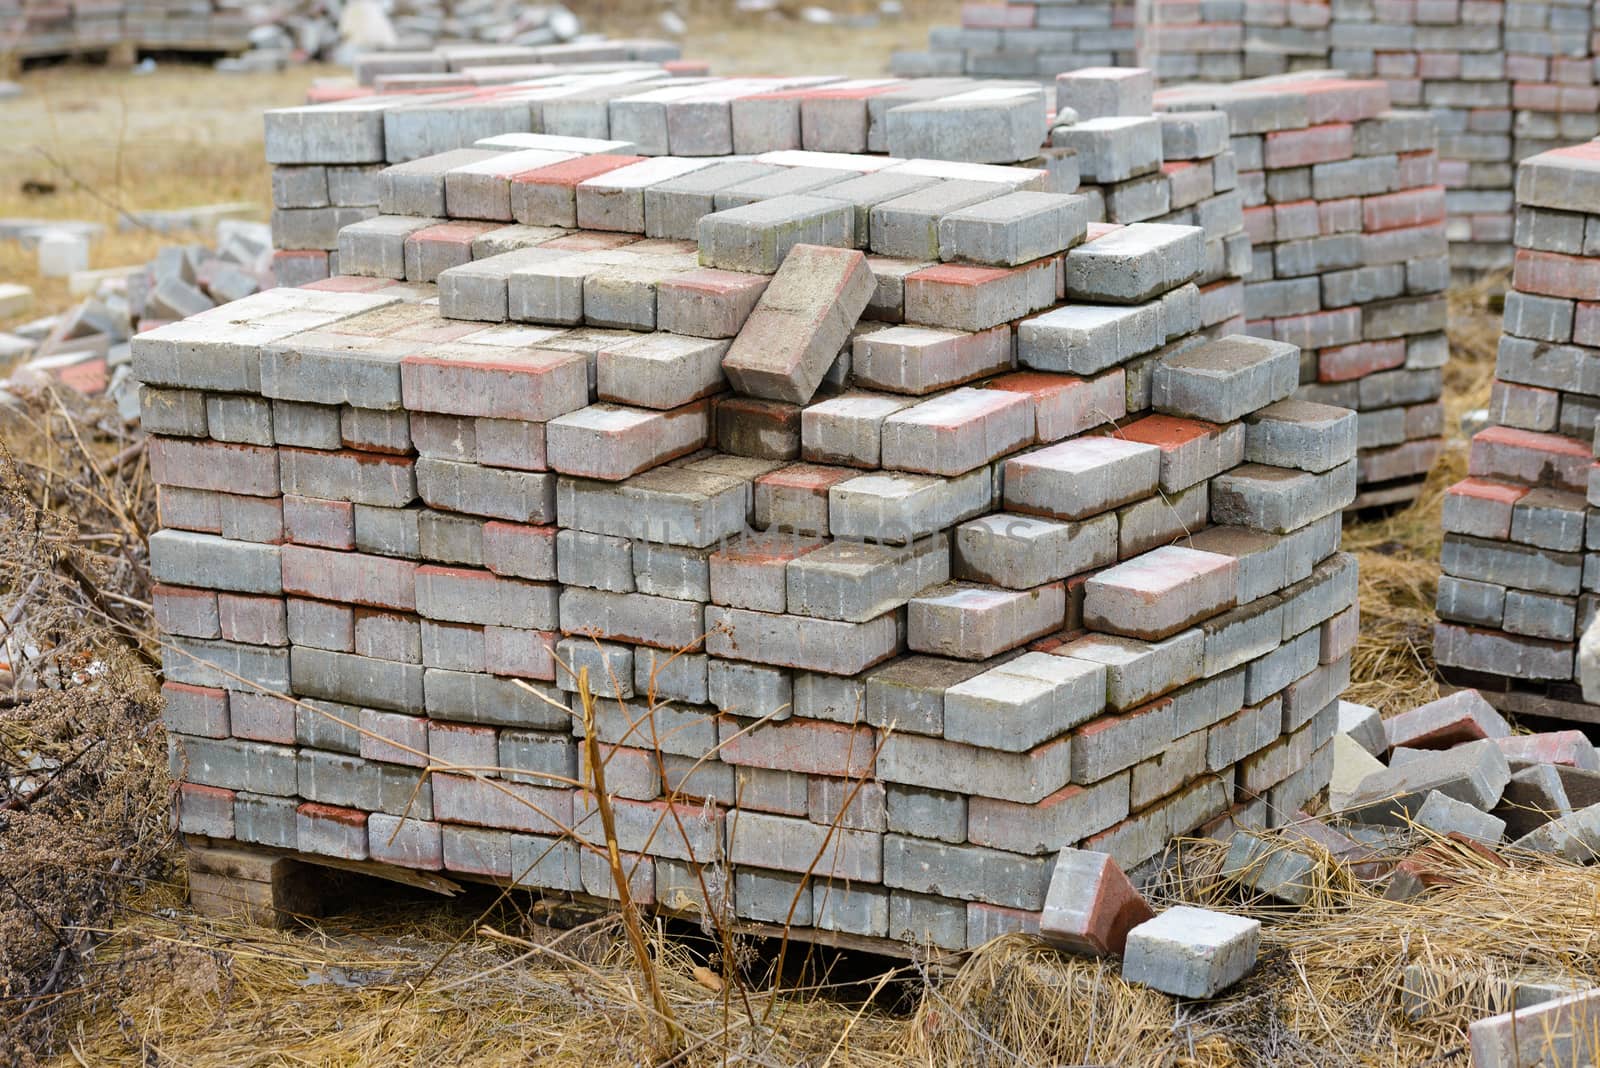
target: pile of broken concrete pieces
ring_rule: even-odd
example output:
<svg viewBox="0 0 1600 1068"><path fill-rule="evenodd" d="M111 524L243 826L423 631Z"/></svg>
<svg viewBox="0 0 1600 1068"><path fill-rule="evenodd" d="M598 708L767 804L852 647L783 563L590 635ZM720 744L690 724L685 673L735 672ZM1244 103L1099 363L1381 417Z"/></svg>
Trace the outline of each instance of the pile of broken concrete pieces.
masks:
<svg viewBox="0 0 1600 1068"><path fill-rule="evenodd" d="M1478 691L1462 690L1383 721L1373 708L1341 701L1329 802L1331 815L1318 819L1305 817L1285 827L1286 836L1310 843L1347 865L1357 880L1386 883L1383 896L1404 901L1455 879L1439 861L1464 849L1491 864L1505 866L1500 850L1557 855L1575 864L1600 860L1600 754L1579 729L1519 735ZM1243 829L1234 834L1221 874L1263 901L1298 908L1312 898L1317 849L1301 851Z"/></svg>
<svg viewBox="0 0 1600 1068"><path fill-rule="evenodd" d="M1413 827L1493 850L1500 848L1558 855L1578 864L1600 859L1600 754L1580 730L1514 735L1509 724L1477 690L1462 690L1384 721L1364 706L1343 704L1330 802L1356 836L1380 845L1396 844ZM1425 865L1402 860L1391 875L1388 897L1412 896L1428 888Z"/></svg>
<svg viewBox="0 0 1600 1068"><path fill-rule="evenodd" d="M215 244L174 245L161 250L152 262L135 266L76 272L67 279L71 292L85 295L82 301L65 312L24 322L0 334L0 365L19 360L8 378L0 378L0 405L11 395L54 380L88 394L109 393L129 421L139 418L138 386L130 378L129 344L133 335L273 287L271 233L267 224L224 220L218 223Z"/></svg>
<svg viewBox="0 0 1600 1068"><path fill-rule="evenodd" d="M1278 830L1262 833L1225 820L1207 830L1212 838L1231 838L1217 873L1221 885L1234 887L1241 912L1286 914L1312 903L1329 857L1358 882L1376 886L1388 900L1412 900L1462 879L1462 861L1509 868L1516 854L1552 854L1575 864L1600 859L1600 755L1582 731L1574 729L1519 735L1479 692L1464 689L1386 720L1366 706L1341 701L1329 815L1302 818ZM1039 927L1040 936L1067 952L1100 957L1121 956L1123 978L1184 999L1214 998L1254 969L1263 936L1259 918L1179 904L1158 914L1109 855L1065 848L1057 860ZM1585 1037L1600 1018L1600 991L1570 976L1534 971L1489 988L1485 1017L1469 1027L1475 1065L1581 1064ZM1413 962L1400 979L1400 1009L1416 1020L1428 1014L1458 980L1423 962Z"/></svg>

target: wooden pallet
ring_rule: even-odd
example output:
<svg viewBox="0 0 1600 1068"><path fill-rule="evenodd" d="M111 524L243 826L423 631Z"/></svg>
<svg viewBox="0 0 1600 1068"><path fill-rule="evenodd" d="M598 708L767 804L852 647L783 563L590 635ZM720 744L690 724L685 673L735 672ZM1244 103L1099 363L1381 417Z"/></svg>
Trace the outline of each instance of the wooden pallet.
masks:
<svg viewBox="0 0 1600 1068"><path fill-rule="evenodd" d="M134 64L136 57L134 43L130 41L75 44L54 44L37 47L18 42L12 47L0 50L0 79L12 80L20 75L27 61L64 59L93 60L113 69L128 69Z"/></svg>
<svg viewBox="0 0 1600 1068"><path fill-rule="evenodd" d="M435 874L374 862L357 862L190 835L184 837L188 859L191 906L201 915L217 917L239 916L265 926L288 927L304 919L325 915L335 903L348 894L351 880L340 877L340 873L370 877L452 896L462 891L460 882Z"/></svg>
<svg viewBox="0 0 1600 1068"><path fill-rule="evenodd" d="M359 907L362 897L372 900L374 883L363 886L348 876L363 876L426 890L448 897L464 892L467 882L506 889L505 881L461 873L442 875L370 861L351 861L195 835L185 835L191 907L202 916L245 919L259 925L286 928L329 914L344 906ZM906 960L914 958L933 969L953 968L963 955L884 938L805 927L787 929L777 925L738 919L733 926L738 933L758 938L783 939L811 945ZM615 902L588 894L517 887L513 891L540 900L542 914L557 926L568 926L614 910ZM698 914L657 908L655 915L698 922Z"/></svg>
<svg viewBox="0 0 1600 1068"><path fill-rule="evenodd" d="M1366 512L1391 512L1400 510L1411 505L1421 494L1426 478L1422 477L1359 487L1355 500L1344 509L1347 515Z"/></svg>
<svg viewBox="0 0 1600 1068"><path fill-rule="evenodd" d="M1462 689L1475 689L1500 712L1524 720L1556 720L1571 724L1600 724L1600 706L1583 702L1580 688L1573 682L1539 683L1502 676L1441 666L1439 673L1447 684L1440 688L1447 693Z"/></svg>

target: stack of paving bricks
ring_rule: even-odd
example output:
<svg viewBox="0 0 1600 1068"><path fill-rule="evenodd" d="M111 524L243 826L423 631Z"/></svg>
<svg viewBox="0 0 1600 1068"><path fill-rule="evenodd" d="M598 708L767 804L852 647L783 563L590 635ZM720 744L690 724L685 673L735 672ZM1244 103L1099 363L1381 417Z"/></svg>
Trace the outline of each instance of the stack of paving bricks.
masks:
<svg viewBox="0 0 1600 1068"><path fill-rule="evenodd" d="M1443 446L1442 370L1447 358L1445 289L1450 275L1445 229L1445 191L1439 184L1434 128L1426 112L1390 111L1386 84L1303 74L1244 82L1228 89L1170 89L1157 93L1157 106L1173 110L1218 107L1229 115L1253 258L1243 286L1249 333L1293 343L1302 349L1301 398L1359 410L1360 447L1358 507L1396 504L1413 499Z"/></svg>
<svg viewBox="0 0 1600 1068"><path fill-rule="evenodd" d="M1137 871L1177 835L1214 823L1272 825L1317 802L1331 771L1332 740L1357 628L1355 561L1339 551L1341 510L1355 497L1356 419L1352 411L1294 400L1301 360L1295 345L1201 327L1205 230L1168 224L1089 225L1094 197L1049 191L1048 170L787 149L750 160L638 155L573 141L518 160L422 159L379 175L385 215L345 228L339 278L259 295L138 337L134 354L165 528L150 539L158 617L168 637L167 708L181 829L195 836L612 897L573 690L587 668L606 785L635 897L662 908L959 949L1037 923L1058 850L1079 843ZM931 122L927 104L888 118L890 146Z"/></svg>
<svg viewBox="0 0 1600 1068"><path fill-rule="evenodd" d="M129 0L122 29L129 39L147 50L180 49L227 52L239 52L250 48L250 34L258 22L246 11L226 8L209 0Z"/></svg>
<svg viewBox="0 0 1600 1068"><path fill-rule="evenodd" d="M1491 0L1421 0L1415 6L1396 13L1374 4L1355 19L1341 18L1335 26L1332 62L1354 76L1374 76L1388 80L1394 102L1403 107L1424 107L1433 113L1439 134L1440 180L1446 186L1453 262L1460 269L1484 269L1508 266L1512 198L1511 73L1508 69L1506 17L1513 5Z"/></svg>
<svg viewBox="0 0 1600 1068"><path fill-rule="evenodd" d="M1516 261L1512 290L1507 296L1490 409L1491 425L1471 441L1469 478L1451 487L1446 497L1434 657L1448 680L1478 686L1491 698L1518 711L1596 721L1600 711L1583 703L1574 662L1576 639L1593 619L1600 586L1600 533L1594 508L1600 498L1593 460L1600 385L1593 372L1600 351L1600 142L1541 153L1520 164L1517 177Z"/></svg>
<svg viewBox="0 0 1600 1068"><path fill-rule="evenodd" d="M1073 2L967 3L962 6L960 27L936 27L930 30L928 51L898 51L891 56L890 69L895 75L910 77L966 75L985 77L1050 79L1060 73L1084 68L1134 64L1135 60L1135 6L1127 3Z"/></svg>
<svg viewBox="0 0 1600 1068"><path fill-rule="evenodd" d="M441 43L424 50L366 51L355 56L350 65L357 84L384 90L400 88L460 88L518 80L555 73L591 70L602 67L614 69L631 64L644 68L679 61L682 49L672 42L653 39L595 39L578 42L534 46L465 42Z"/></svg>
<svg viewBox="0 0 1600 1068"><path fill-rule="evenodd" d="M1140 60L1153 68L1164 83L1211 82L1325 68L1351 77L1384 79L1396 106L1426 108L1434 114L1439 133L1440 181L1446 186L1452 266L1469 273L1510 266L1513 167L1518 160L1553 147L1583 142L1600 134L1600 40L1592 0L1408 0L1404 3L1342 0L1332 3L1238 2L1234 0L1155 0L1142 10ZM896 69L911 73L948 69L965 53L939 46L978 48L986 30L933 30L933 52L899 54ZM973 26L1024 18L1015 5L964 9L964 20ZM1104 60L1082 55L1075 66L1095 66ZM1077 8L1038 8L1040 17Z"/></svg>
<svg viewBox="0 0 1600 1068"><path fill-rule="evenodd" d="M103 51L118 45L123 39L123 20L124 6L121 0L57 0L51 3L24 3L19 0L0 0L0 60L9 57L21 58Z"/></svg>
<svg viewBox="0 0 1600 1068"><path fill-rule="evenodd" d="M1325 68L1332 38L1332 8L1326 0L1251 0L1243 4L1242 32L1243 48L1242 65L1244 76L1250 78Z"/></svg>
<svg viewBox="0 0 1600 1068"><path fill-rule="evenodd" d="M1245 6L1242 0L1153 0L1148 24L1140 28L1147 49L1142 61L1148 63L1164 83L1179 83L1191 81L1230 82L1244 77L1245 60L1243 19Z"/></svg>
<svg viewBox="0 0 1600 1068"><path fill-rule="evenodd" d="M1230 147L1228 116L1219 111L1154 114L1152 71L1138 68L1090 69L1057 76L1057 124L1051 132L1051 143L1069 154L1082 182L1078 190L1098 200L1092 217L1110 223L1156 222L1199 227L1204 231L1206 267L1196 281L1200 289L1202 324L1227 334L1244 332L1242 279L1250 272L1250 240L1244 228L1243 194L1239 188L1236 158Z"/></svg>
<svg viewBox="0 0 1600 1068"><path fill-rule="evenodd" d="M339 274L337 255L339 229L378 214L378 174L385 166L449 150L468 148L482 138L544 130L544 112L552 101L603 100L606 92L669 81L673 75L658 67L643 70L626 63L617 71L586 69L578 73L548 74L509 84L464 91L364 94L350 98L268 112L266 158L272 166L274 270L281 284L295 285Z"/></svg>
<svg viewBox="0 0 1600 1068"><path fill-rule="evenodd" d="M743 157L800 149L833 153L886 152L964 162L1022 163L1051 170L1051 189L1071 192L1078 180L1076 141L1112 138L1098 131L1107 125L1127 151L1104 157L1112 169L1090 175L1091 220L1117 222L1149 221L1199 225L1206 231L1207 268L1200 278L1209 327L1243 312L1237 281L1248 271L1248 252L1223 115L1187 116L1164 133L1151 115L1150 72L1128 69L1089 69L1064 78L1057 95L1068 130L1056 132L1057 149L1041 148L1050 101L1037 83L982 81L961 78L847 80L831 77L718 79L673 77L656 69L576 74L443 99L402 94L350 100L273 113L272 128L297 133L268 143L274 171L279 277L292 285L338 272L337 233L345 225L377 214L377 193L371 181L382 165L363 161L383 153L394 163L458 147L452 165L521 149L559 147L561 137L609 139L611 152L699 157L735 153ZM1117 85L1115 113L1078 114L1067 102L1067 84L1099 85ZM517 132L464 140L492 131L498 121ZM771 185L758 188L752 200L789 190ZM811 181L809 170L793 176L799 192ZM528 126L544 131L544 136L521 133Z"/></svg>

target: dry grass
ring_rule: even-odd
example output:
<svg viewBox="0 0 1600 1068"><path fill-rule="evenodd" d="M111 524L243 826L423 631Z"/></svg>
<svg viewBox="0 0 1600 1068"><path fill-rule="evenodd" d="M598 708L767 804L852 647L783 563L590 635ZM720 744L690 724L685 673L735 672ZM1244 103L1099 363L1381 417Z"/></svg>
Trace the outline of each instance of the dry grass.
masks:
<svg viewBox="0 0 1600 1068"><path fill-rule="evenodd" d="M263 220L270 206L269 170L263 159L261 108L299 103L313 78L338 73L331 68L301 67L284 73L222 77L202 68L171 66L141 77L104 69L66 66L25 75L25 96L4 103L9 150L0 162L0 216L98 221L107 231L91 248L91 268L147 263L161 247L183 237L157 235L141 229L118 231L118 209L136 211L235 201L258 203ZM18 282L35 288L35 309L22 318L59 312L72 304L64 279L43 279L37 274L35 254L12 243L0 243L0 280ZM0 330L12 324L0 318Z"/></svg>
<svg viewBox="0 0 1600 1068"><path fill-rule="evenodd" d="M1213 1003L1180 1003L1122 980L1114 963L1062 955L1027 936L1007 936L972 954L956 975L942 977L910 964L821 987L816 967L774 995L770 987L752 989L748 1008L705 979L695 941L649 933L658 974L690 1042L680 1064L923 1066L972 1065L1416 1066L1457 1063L1471 1021L1504 1008L1513 982L1534 979L1600 983L1600 955L1592 937L1598 892L1591 870L1532 857L1502 869L1459 850L1440 861L1460 881L1412 902L1387 901L1317 850L1313 899L1298 913L1253 902L1218 873L1223 849L1213 842L1190 842L1159 894L1162 903L1186 902L1257 914L1265 921L1261 964L1238 988ZM284 933L181 913L177 889L162 887L133 901L88 973L89 1008L72 1029L60 1065L504 1064L625 1065L640 1064L647 1034L626 939L611 919L563 932L502 906L481 923L478 909L410 902L376 905L305 931ZM1419 997L1423 1011L1407 1012L1406 966L1423 965L1435 978Z"/></svg>
<svg viewBox="0 0 1600 1068"><path fill-rule="evenodd" d="M165 828L168 800L152 648L130 638L130 627L143 629L150 608L143 536L154 521L153 499L141 451L110 408L63 389L32 397L21 409L0 408L0 869L0 1064L28 1063L28 1050L43 1046L74 998L95 941L91 929L108 921L126 883L158 872L171 861Z"/></svg>

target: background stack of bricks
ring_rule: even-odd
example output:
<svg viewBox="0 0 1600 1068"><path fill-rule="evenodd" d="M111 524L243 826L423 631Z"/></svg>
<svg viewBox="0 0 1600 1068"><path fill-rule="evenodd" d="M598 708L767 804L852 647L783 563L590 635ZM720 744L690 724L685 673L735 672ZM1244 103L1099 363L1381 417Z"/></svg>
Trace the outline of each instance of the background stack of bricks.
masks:
<svg viewBox="0 0 1600 1068"><path fill-rule="evenodd" d="M1000 4L963 4L960 27L937 27L930 31L928 51L901 51L891 54L890 69L895 75L908 77L964 75L1011 78L1053 78L1056 74L1087 67L1135 64L1135 7L1130 3L1068 2L1023 2Z"/></svg>
<svg viewBox="0 0 1600 1068"><path fill-rule="evenodd" d="M1364 20L1336 26L1334 61L1356 75L1386 78L1397 105L1431 109L1439 131L1440 177L1447 190L1453 264L1462 269L1487 269L1507 266L1512 203L1511 172L1513 161L1511 72L1507 63L1509 3L1470 1L1418 4L1414 18L1398 25L1375 11Z"/></svg>
<svg viewBox="0 0 1600 1068"><path fill-rule="evenodd" d="M0 0L0 51L25 56L104 50L121 42L124 36L124 4L119 0L58 0L52 3L25 3L20 0Z"/></svg>
<svg viewBox="0 0 1600 1068"><path fill-rule="evenodd" d="M1243 73L1246 78L1260 77L1325 68L1332 39L1332 7L1324 0L1254 0L1243 4Z"/></svg>
<svg viewBox="0 0 1600 1068"><path fill-rule="evenodd" d="M439 197L456 238L377 235L374 220L356 225L342 262L373 274L284 288L139 336L135 350L165 528L151 538L160 620L169 637L167 715L184 832L603 896L611 894L571 702L572 670L588 667L618 834L638 897L672 911L727 907L737 918L960 947L1036 923L1057 850L1080 842L1135 870L1175 835L1220 820L1264 826L1314 802L1330 774L1332 736L1356 630L1354 559L1339 553L1340 511L1355 496L1355 414L1291 399L1301 364L1294 345L1239 336L1207 340L1199 315L1205 231L1166 223L1089 228L1090 197L1045 191L1046 171L867 155L780 153L765 160L632 156L570 144L568 157L528 168L401 166L380 177L381 196ZM930 122L925 104L889 121L890 145ZM754 201L749 187L804 179L812 188Z"/></svg>
<svg viewBox="0 0 1600 1068"><path fill-rule="evenodd" d="M1576 638L1593 618L1600 581L1600 531L1593 505L1600 500L1592 462L1600 389L1592 370L1600 349L1600 142L1542 153L1520 164L1517 181L1516 267L1507 301L1490 409L1491 427L1476 434L1471 445L1469 478L1449 488L1442 513L1445 532L1434 656L1447 678L1511 700L1522 694L1539 698L1529 710L1541 715L1564 715L1560 702L1582 703L1573 660ZM1593 721L1591 707L1576 717Z"/></svg>
<svg viewBox="0 0 1600 1068"><path fill-rule="evenodd" d="M1245 4L1240 0L1153 0L1148 26L1141 27L1147 53L1141 61L1149 64L1163 83L1178 83L1190 81L1229 82L1244 77L1245 58L1243 21Z"/></svg>
<svg viewBox="0 0 1600 1068"><path fill-rule="evenodd" d="M0 55L19 59L87 52L111 52L127 63L139 52L241 53L254 49L283 62L291 57L346 62L337 25L339 5L294 2L263 5L247 0L53 0L47 4L0 0ZM439 84L452 84L452 74L468 66L513 65L530 69L636 60L655 62L677 59L679 48L670 42L650 40L612 40L593 33L577 40L583 28L577 17L560 5L521 6L404 0L387 8L398 37L395 51L358 58L357 69L422 72Z"/></svg>
<svg viewBox="0 0 1600 1068"><path fill-rule="evenodd" d="M1201 295L1203 324L1227 334L1244 332L1242 279L1250 272L1250 239L1246 232L1236 158L1230 147L1228 116L1219 111L1154 114L1154 74L1145 68L1087 69L1057 77L1057 123L1051 134L1052 144L1067 152L1081 179L1080 192L1095 199L1091 217L1110 223L1156 222L1199 227L1204 231L1206 267L1196 280Z"/></svg>
<svg viewBox="0 0 1600 1068"><path fill-rule="evenodd" d="M1508 267L1512 219L1512 171L1517 161L1553 147L1581 142L1600 134L1600 93L1595 66L1600 55L1592 1L1421 0L1400 4L1353 0L1331 3L1238 3L1233 0L1154 0L1137 28L1141 43L1138 61L1151 66L1164 83L1219 82L1297 71L1332 70L1353 78L1379 78L1389 85L1394 105L1430 109L1439 130L1440 180L1447 190L1451 265L1466 274ZM896 69L914 73L967 53L938 50L942 42L977 47L981 30L934 30L932 52L899 54ZM965 12L967 23L1021 18L1016 7L999 6ZM1085 55L1076 66L1096 66L1104 60Z"/></svg>
<svg viewBox="0 0 1600 1068"><path fill-rule="evenodd" d="M1439 185L1434 126L1425 112L1390 111L1386 84L1301 74L1242 83L1229 89L1165 90L1157 95L1157 106L1175 110L1216 106L1229 114L1253 259L1243 287L1249 333L1295 343L1302 351L1302 398L1358 409L1360 416L1359 506L1395 504L1414 498L1443 445L1442 369L1449 354L1444 328L1449 267L1445 233L1445 190Z"/></svg>
<svg viewBox="0 0 1600 1068"><path fill-rule="evenodd" d="M386 165L467 146L486 136L529 132L543 128L542 108L549 98L580 97L616 86L667 82L673 75L662 68L642 69L628 62L620 70L546 75L511 84L455 93L371 93L269 113L266 156L272 166L274 269L281 284L296 285L337 274L338 232L343 226L378 214L377 174Z"/></svg>
<svg viewBox="0 0 1600 1068"><path fill-rule="evenodd" d="M154 51L177 48L225 52L240 52L250 48L250 34L260 20L247 11L211 0L132 0L127 5L122 33L141 47Z"/></svg>
<svg viewBox="0 0 1600 1068"><path fill-rule="evenodd" d="M681 47L671 42L652 39L595 39L557 44L529 45L483 43L466 40L431 45L425 48L372 51L357 54L350 63L357 85L383 90L429 88L460 88L503 83L560 73L588 73L629 68L646 69L679 62Z"/></svg>

